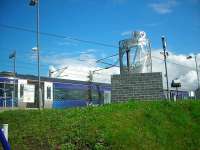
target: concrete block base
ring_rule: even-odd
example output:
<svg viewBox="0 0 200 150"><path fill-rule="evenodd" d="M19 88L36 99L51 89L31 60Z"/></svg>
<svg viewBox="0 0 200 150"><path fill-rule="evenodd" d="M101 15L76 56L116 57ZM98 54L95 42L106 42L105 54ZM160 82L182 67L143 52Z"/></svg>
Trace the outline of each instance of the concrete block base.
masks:
<svg viewBox="0 0 200 150"><path fill-rule="evenodd" d="M112 89L111 94L112 100L110 101L115 102L131 100L159 100L163 99L164 95L163 92L162 73L158 72L154 73L135 73L119 75L113 75L111 78L111 83Z"/></svg>

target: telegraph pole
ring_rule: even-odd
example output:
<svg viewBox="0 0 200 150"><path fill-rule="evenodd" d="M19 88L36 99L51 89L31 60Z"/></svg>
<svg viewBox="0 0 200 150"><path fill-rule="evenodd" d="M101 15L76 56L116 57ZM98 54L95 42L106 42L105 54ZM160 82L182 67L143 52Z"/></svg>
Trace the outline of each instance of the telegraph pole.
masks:
<svg viewBox="0 0 200 150"><path fill-rule="evenodd" d="M13 104L14 106L13 102L15 99L15 85L16 71L16 51L14 51L14 56L15 54L14 58L13 62L14 60L13 64L14 62L14 71L13 69L14 73L14 82L13 87L14 85L13 90L13 94L12 107L13 109Z"/></svg>
<svg viewBox="0 0 200 150"><path fill-rule="evenodd" d="M160 39L162 39L163 53L165 65L165 73L167 88L167 99L169 100L170 99L169 94L169 90L168 77L167 64L166 60L168 55L168 53L166 51L166 40L164 36L162 36L162 38Z"/></svg>
<svg viewBox="0 0 200 150"><path fill-rule="evenodd" d="M92 88L93 76L93 72L91 71L89 71L88 80L89 85L88 90L88 97L89 105L92 101Z"/></svg>
<svg viewBox="0 0 200 150"><path fill-rule="evenodd" d="M198 67L197 58L197 54L194 54L194 56L195 57L191 56L186 57L186 59L190 59L194 58L195 62L196 68L197 79L197 83L198 85L197 86L199 90L200 86L199 75L198 69L199 71Z"/></svg>
<svg viewBox="0 0 200 150"><path fill-rule="evenodd" d="M197 54L195 54L195 59L196 69L197 77L198 85L198 89L200 88L200 84L199 81L200 83L199 78L198 65L197 62Z"/></svg>

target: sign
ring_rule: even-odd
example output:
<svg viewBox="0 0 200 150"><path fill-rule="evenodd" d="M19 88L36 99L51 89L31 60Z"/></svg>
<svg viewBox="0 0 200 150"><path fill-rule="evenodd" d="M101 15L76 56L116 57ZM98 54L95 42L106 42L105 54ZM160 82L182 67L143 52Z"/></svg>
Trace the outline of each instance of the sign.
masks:
<svg viewBox="0 0 200 150"><path fill-rule="evenodd" d="M181 87L181 83L177 80L172 80L171 87L177 87L175 88Z"/></svg>
<svg viewBox="0 0 200 150"><path fill-rule="evenodd" d="M35 87L36 86L32 85L25 84L24 87L24 93L23 102L34 103L35 91Z"/></svg>

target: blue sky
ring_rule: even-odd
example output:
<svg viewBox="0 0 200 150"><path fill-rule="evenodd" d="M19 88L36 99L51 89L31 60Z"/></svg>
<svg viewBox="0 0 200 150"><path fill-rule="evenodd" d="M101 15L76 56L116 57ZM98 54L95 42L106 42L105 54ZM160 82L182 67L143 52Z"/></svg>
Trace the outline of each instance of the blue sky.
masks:
<svg viewBox="0 0 200 150"><path fill-rule="evenodd" d="M200 49L199 41L200 39L200 0L113 0L89 0L85 1L81 0L40 0L40 31L45 32L68 36L85 40L95 41L118 46L119 40L130 37L130 32L136 30L142 30L146 32L152 44L153 49L161 49L161 36L164 35L167 37L168 45L168 49L174 53L186 55L193 53L199 53ZM41 35L40 37L41 57L41 71L42 75L47 75L48 69L50 65L59 65L59 60L66 58L72 58L77 59L82 53L90 53L93 59L98 59L118 52L117 48L112 48L96 45L84 43L72 40ZM0 71L12 71L12 66L11 61L7 58L14 48L17 52L17 73L37 74L36 62L34 54L31 49L35 46L36 37L33 33L10 29L0 26ZM35 30L36 18L36 9L28 5L29 0L0 0L0 24L14 26L31 29Z"/></svg>

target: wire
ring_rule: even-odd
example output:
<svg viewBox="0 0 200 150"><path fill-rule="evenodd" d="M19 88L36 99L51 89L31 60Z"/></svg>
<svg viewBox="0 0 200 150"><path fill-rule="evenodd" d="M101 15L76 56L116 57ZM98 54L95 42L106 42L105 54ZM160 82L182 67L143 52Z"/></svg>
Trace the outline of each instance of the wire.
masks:
<svg viewBox="0 0 200 150"><path fill-rule="evenodd" d="M118 67L117 64L119 62L119 58L116 62L117 63L111 64L110 65L110 66L100 69L94 70L93 73L103 70L108 69L115 67Z"/></svg>
<svg viewBox="0 0 200 150"><path fill-rule="evenodd" d="M69 36L56 34L52 33L44 32L40 32L41 35L45 35L47 36L59 38L72 40L80 42L85 43L96 45L98 45L106 47L118 48L117 46L108 44L106 43L99 42L95 41L85 40L77 38L76 38ZM2 24L0 24L0 27L12 29L23 31L34 33L36 33L36 31L31 29L25 28L14 26Z"/></svg>
<svg viewBox="0 0 200 150"><path fill-rule="evenodd" d="M44 32L40 32L40 34L53 37L62 38L62 39L64 38L72 40L81 42L91 44L99 45L107 47L111 47L118 48L117 46L104 43L94 41L86 40L81 39L72 37L69 36L56 34L52 33ZM0 24L0 27L12 29L23 31L29 32L36 33L36 31L31 29L25 28L14 26L2 24ZM170 63L178 65L184 67L185 67L189 68L193 70L196 69L185 65L180 64L167 60L168 63ZM110 56L103 58L100 59L95 62L99 62L105 59L107 59L118 55L118 53L114 54ZM100 69L98 70L109 69L111 67L117 66L115 65L110 65L112 66ZM163 61L163 60L155 56L151 56L155 58ZM107 63L103 62L101 63L105 63L105 64ZM97 69L96 71L98 71Z"/></svg>
<svg viewBox="0 0 200 150"><path fill-rule="evenodd" d="M185 67L189 69L195 70L195 68L184 65L173 62L174 61L167 60L167 62L173 64L178 65L185 68ZM164 61L164 60L158 57L154 56L152 56L153 58L158 59Z"/></svg>
<svg viewBox="0 0 200 150"><path fill-rule="evenodd" d="M111 55L97 60L96 62L98 62L106 59L111 58L115 56L118 56L119 53L118 53Z"/></svg>
<svg viewBox="0 0 200 150"><path fill-rule="evenodd" d="M100 63L101 63L109 65L114 65L106 62L101 61ZM116 67L121 67L117 65L116 65Z"/></svg>
<svg viewBox="0 0 200 150"><path fill-rule="evenodd" d="M119 57L116 62L113 64L105 62L101 60L101 61L98 62L100 63L110 65L110 66L115 65L116 67L120 67L121 66L117 65L119 62Z"/></svg>
<svg viewBox="0 0 200 150"><path fill-rule="evenodd" d="M94 70L93 73L103 70L109 69L117 66L115 65L114 65L100 69Z"/></svg>
<svg viewBox="0 0 200 150"><path fill-rule="evenodd" d="M16 63L16 67L17 69L20 65L20 67L29 66L27 67L31 68L33 67L29 67L31 66L29 65L34 66L37 64L35 63L18 63L18 60ZM9 67L13 67L13 65L10 61L10 63L0 63L0 65L8 66ZM43 65L45 64L40 64L40 67L48 67L49 65L50 64Z"/></svg>

